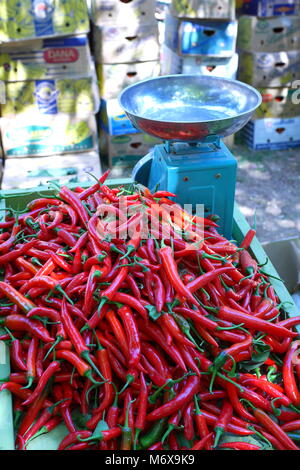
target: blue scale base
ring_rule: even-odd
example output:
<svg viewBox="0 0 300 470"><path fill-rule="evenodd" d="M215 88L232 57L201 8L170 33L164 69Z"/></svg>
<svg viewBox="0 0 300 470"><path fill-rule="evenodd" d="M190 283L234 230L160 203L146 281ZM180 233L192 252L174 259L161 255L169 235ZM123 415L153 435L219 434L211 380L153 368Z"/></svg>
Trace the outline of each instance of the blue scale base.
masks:
<svg viewBox="0 0 300 470"><path fill-rule="evenodd" d="M228 239L232 239L232 231L237 162L223 142L218 139L211 141L192 144L188 143L166 143L155 146L152 152L139 161L133 171L133 177L135 181L146 186L152 191L156 189L167 190L177 195L176 201L182 204L191 204L194 213L198 204L204 204L204 215L217 214L220 218L219 223L219 232Z"/></svg>

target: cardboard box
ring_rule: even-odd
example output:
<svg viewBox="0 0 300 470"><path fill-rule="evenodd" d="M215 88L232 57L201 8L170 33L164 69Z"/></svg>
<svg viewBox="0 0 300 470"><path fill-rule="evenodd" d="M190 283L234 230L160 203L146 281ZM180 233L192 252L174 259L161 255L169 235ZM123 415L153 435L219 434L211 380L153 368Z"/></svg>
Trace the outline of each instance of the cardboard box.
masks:
<svg viewBox="0 0 300 470"><path fill-rule="evenodd" d="M31 39L46 37L75 35L89 32L89 20L86 0L2 0L0 6L0 42L23 41Z"/></svg>
<svg viewBox="0 0 300 470"><path fill-rule="evenodd" d="M238 67L238 53L229 58L208 58L204 56L188 57L179 56L177 53L165 46L162 49L161 74L165 75L172 74L196 74L221 77L225 78L236 79Z"/></svg>
<svg viewBox="0 0 300 470"><path fill-rule="evenodd" d="M105 24L122 25L131 24L144 24L153 22L155 18L155 10L156 4L155 0L130 0L126 2L119 0L92 0L91 5L91 14L92 20L97 26L101 26Z"/></svg>
<svg viewBox="0 0 300 470"><path fill-rule="evenodd" d="M172 0L171 5L172 11L174 16L188 18L195 18L227 20L231 20L235 19L235 0L188 0L190 1L182 0Z"/></svg>
<svg viewBox="0 0 300 470"><path fill-rule="evenodd" d="M104 25L100 28L95 25L93 29L94 54L96 64L102 63L109 64L126 63L150 61L158 60L160 49L158 38L158 26L156 21L152 23L135 26L135 25L126 26L110 25Z"/></svg>
<svg viewBox="0 0 300 470"><path fill-rule="evenodd" d="M21 113L14 116L0 119L0 127L4 152L6 158L37 156L44 156L67 153L82 152L97 149L97 126L94 114L83 118L74 115L60 114L41 114L37 117L36 113Z"/></svg>
<svg viewBox="0 0 300 470"><path fill-rule="evenodd" d="M293 117L300 116L300 92L292 88L285 87L283 88L268 88L258 89L262 96L262 103L257 109L253 118L257 119L262 118L288 118Z"/></svg>
<svg viewBox="0 0 300 470"><path fill-rule="evenodd" d="M18 81L42 79L86 77L91 74L91 66L92 62L88 38L87 35L80 35L60 38L42 39L17 43L10 43L0 46L0 80L9 81Z"/></svg>
<svg viewBox="0 0 300 470"><path fill-rule="evenodd" d="M93 77L70 79L42 80L18 82L10 82L5 84L6 94L6 102L1 107L1 117L12 117L17 116L21 113L26 114L33 118L39 123L39 115L55 115L61 113L80 116L87 116L98 112L100 102L98 86Z"/></svg>
<svg viewBox="0 0 300 470"><path fill-rule="evenodd" d="M67 155L56 155L44 157L28 158L21 158L9 159L5 161L5 165L2 183L2 190L15 189L35 188L39 186L48 186L48 181L54 181L62 185L73 183L77 183L90 182L92 185L94 180L88 173L93 175L98 178L102 175L100 159L98 152L89 152L83 153Z"/></svg>
<svg viewBox="0 0 300 470"><path fill-rule="evenodd" d="M99 116L100 122L100 127L105 130L108 134L113 135L119 135L139 133L140 131L134 127L121 106L120 105L118 99L111 99L107 100L101 100L101 104Z"/></svg>
<svg viewBox="0 0 300 470"><path fill-rule="evenodd" d="M286 15L296 15L300 14L300 0L243 0L243 4L241 10L243 14L252 15L262 17L268 17Z"/></svg>
<svg viewBox="0 0 300 470"><path fill-rule="evenodd" d="M161 141L153 137L143 133L130 133L122 135L111 135L101 128L100 133L100 149L102 161L110 168L116 168L114 167L132 169L135 164L152 149L154 145L161 143Z"/></svg>
<svg viewBox="0 0 300 470"><path fill-rule="evenodd" d="M157 77L160 73L160 62L156 60L157 61L117 64L97 64L96 66L98 79L100 90L100 95L105 99L117 98L121 91L128 86L148 78Z"/></svg>
<svg viewBox="0 0 300 470"><path fill-rule="evenodd" d="M214 57L217 56L228 57L232 56L235 51L237 34L237 21L225 22L227 21L205 20L188 20L175 17L169 13L166 17L165 26L165 45L178 54L184 56L197 56L202 55Z"/></svg>
<svg viewBox="0 0 300 470"><path fill-rule="evenodd" d="M271 53L263 52L243 52L239 54L239 67L238 76L239 80L243 81L255 87L267 88L272 87L282 87L286 86L290 87L294 81L300 79L300 51L291 51L285 52L280 52Z"/></svg>
<svg viewBox="0 0 300 470"><path fill-rule="evenodd" d="M254 120L250 120L241 131L241 135L248 147L255 150L266 149L274 150L277 149L285 149L300 146L300 136L299 132L300 122L300 116L296 117L283 119L279 118L270 118Z"/></svg>
<svg viewBox="0 0 300 470"><path fill-rule="evenodd" d="M240 16L239 21L237 47L242 50L248 51L271 52L299 50L300 48L300 36L299 32L300 28L300 16L285 16L269 18L259 18L251 16Z"/></svg>

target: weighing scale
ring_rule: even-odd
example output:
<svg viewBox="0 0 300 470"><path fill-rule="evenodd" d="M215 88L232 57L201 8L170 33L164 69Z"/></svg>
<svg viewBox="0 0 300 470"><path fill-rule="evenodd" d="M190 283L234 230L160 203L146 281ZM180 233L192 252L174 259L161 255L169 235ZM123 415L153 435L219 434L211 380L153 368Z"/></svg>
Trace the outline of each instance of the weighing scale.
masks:
<svg viewBox="0 0 300 470"><path fill-rule="evenodd" d="M156 145L149 154L142 158L135 166L132 174L133 180L147 187L153 192L156 188L169 191L177 195L176 201L182 205L190 204L194 213L198 204L204 204L205 215L216 214L220 217L219 230L226 238L231 239L233 218L237 163L234 157L221 139L238 131L248 122L256 108L261 104L261 96L257 90L247 84L234 80L196 75L181 75L162 76L157 78L144 80L128 87L120 94L119 101L126 114L134 126L141 131L164 141L164 143Z"/></svg>

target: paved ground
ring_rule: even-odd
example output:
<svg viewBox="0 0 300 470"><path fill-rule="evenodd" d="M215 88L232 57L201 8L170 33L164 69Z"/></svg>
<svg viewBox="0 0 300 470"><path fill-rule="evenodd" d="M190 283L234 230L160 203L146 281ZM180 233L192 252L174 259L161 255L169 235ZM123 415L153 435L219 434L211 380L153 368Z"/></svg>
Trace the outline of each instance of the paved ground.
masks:
<svg viewBox="0 0 300 470"><path fill-rule="evenodd" d="M236 191L236 198L241 210L252 227L256 216L257 235L261 242L280 240L300 236L300 148L280 151L251 151L242 145L233 145L232 150L238 161L238 171Z"/></svg>

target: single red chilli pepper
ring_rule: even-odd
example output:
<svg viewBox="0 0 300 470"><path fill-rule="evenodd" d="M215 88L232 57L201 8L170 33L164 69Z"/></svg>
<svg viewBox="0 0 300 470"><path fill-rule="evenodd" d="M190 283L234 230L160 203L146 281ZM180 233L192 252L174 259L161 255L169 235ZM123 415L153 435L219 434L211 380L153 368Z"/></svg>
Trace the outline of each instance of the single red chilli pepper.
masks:
<svg viewBox="0 0 300 470"><path fill-rule="evenodd" d="M141 295L140 290L134 278L131 274L129 274L126 279L126 284L127 282L128 287L132 293L132 295L135 299L140 300L141 300Z"/></svg>
<svg viewBox="0 0 300 470"><path fill-rule="evenodd" d="M285 354L288 350L292 341L292 339L290 338L284 338L282 342L276 341L275 338L271 337L272 336L268 336L264 338L263 341L271 347L271 351L277 353L281 354Z"/></svg>
<svg viewBox="0 0 300 470"><path fill-rule="evenodd" d="M31 334L46 343L54 341L54 340L49 334L46 328L42 324L41 322L27 318L22 315L17 314L13 314L0 319L0 324L5 326L9 329L14 331L25 331Z"/></svg>
<svg viewBox="0 0 300 470"><path fill-rule="evenodd" d="M71 274L72 274L73 270L72 271L72 266L59 256L59 253L51 253L51 258L53 262L63 270Z"/></svg>
<svg viewBox="0 0 300 470"><path fill-rule="evenodd" d="M294 316L296 317L291 317L281 321L276 324L283 327L284 327L288 329L293 327L299 324L300 324L300 316Z"/></svg>
<svg viewBox="0 0 300 470"><path fill-rule="evenodd" d="M38 268L37 268L30 262L24 258L22 257L20 257L15 260L15 264L20 268L33 274L34 275L38 272Z"/></svg>
<svg viewBox="0 0 300 470"><path fill-rule="evenodd" d="M255 329L262 332L268 333L275 336L282 337L294 337L298 336L298 333L289 331L285 328L269 322L263 320L252 315L241 312L237 310L226 307L221 307L218 309L218 317L227 320L232 321L236 323L243 323L246 327Z"/></svg>
<svg viewBox="0 0 300 470"><path fill-rule="evenodd" d="M123 325L125 330L129 345L128 347L129 351L129 367L136 368L140 360L141 352L141 348L139 332L137 325L130 307L124 305L124 306L118 309L118 313L122 320Z"/></svg>
<svg viewBox="0 0 300 470"><path fill-rule="evenodd" d="M59 196L63 199L75 210L84 226L87 226L88 224L89 217L87 212L79 197L67 187L66 186L62 186L59 192Z"/></svg>
<svg viewBox="0 0 300 470"><path fill-rule="evenodd" d="M219 445L219 448L224 448L238 450L249 450L247 451L256 450L262 450L262 448L260 446L246 442L236 441L238 442L234 442L230 441L232 442L225 442Z"/></svg>
<svg viewBox="0 0 300 470"><path fill-rule="evenodd" d="M284 430L286 432L291 432L296 431L300 429L300 419L298 420L297 420L285 423L282 425L281 426L282 430Z"/></svg>
<svg viewBox="0 0 300 470"><path fill-rule="evenodd" d="M216 424L214 428L215 435L213 447L217 447L219 443L220 439L226 430L228 425L231 420L233 413L233 408L231 404L228 400L223 400L222 408Z"/></svg>
<svg viewBox="0 0 300 470"><path fill-rule="evenodd" d="M144 375L141 371L140 378L140 386L139 399L136 419L135 420L135 429L134 450L136 447L136 443L137 445L139 435L144 429L146 425L146 419L148 404L148 390Z"/></svg>
<svg viewBox="0 0 300 470"><path fill-rule="evenodd" d="M162 261L162 265L167 277L168 277L169 281L177 293L179 295L185 298L195 305L198 305L198 303L193 296L190 290L189 291L189 286L185 286L179 275L177 265L174 259L173 252L171 248L166 246L157 251Z"/></svg>
<svg viewBox="0 0 300 470"><path fill-rule="evenodd" d="M199 392L200 384L200 380L199 376L193 375L189 376L185 385L176 397L171 400L153 411L147 415L147 421L154 421L170 415L174 413L183 407L187 403L192 400L194 395Z"/></svg>
<svg viewBox="0 0 300 470"><path fill-rule="evenodd" d="M27 365L27 375L28 383L26 387L24 388L30 388L34 380L37 376L36 364L39 341L37 337L33 336L33 337L30 342L27 354L26 367Z"/></svg>
<svg viewBox="0 0 300 470"><path fill-rule="evenodd" d="M78 438L83 439L91 437L92 433L91 431L83 430L79 431L78 431L71 433L70 433L64 438L63 438L58 447L58 450L64 450L68 448L70 446L75 443L78 443Z"/></svg>
<svg viewBox="0 0 300 470"><path fill-rule="evenodd" d="M122 428L122 438L120 448L120 450L131 450L132 444L133 435L133 431L129 424L129 415L132 408L132 404L134 400L130 400L129 398L126 400L124 400L125 414L125 420L124 425ZM129 393L127 396L130 397Z"/></svg>
<svg viewBox="0 0 300 470"><path fill-rule="evenodd" d="M81 272L82 268L82 264L81 253L79 249L75 251L75 253L72 265L72 272L73 274L77 274Z"/></svg>
<svg viewBox="0 0 300 470"><path fill-rule="evenodd" d="M198 436L202 439L209 435L209 430L207 424L206 419L204 415L201 411L199 405L197 396L195 394L194 398L195 406L194 418L196 425L197 432ZM205 446L204 446L206 450L211 450L213 442L212 438L206 442Z"/></svg>
<svg viewBox="0 0 300 470"><path fill-rule="evenodd" d="M84 247L88 241L89 237L89 235L88 231L86 231L79 237L75 244L69 251L71 253L75 252L76 250L80 250L84 248Z"/></svg>
<svg viewBox="0 0 300 470"><path fill-rule="evenodd" d="M159 275L155 274L153 274L154 286L154 293L156 309L159 313L162 311L165 304L166 297L165 294L165 290L164 285Z"/></svg>
<svg viewBox="0 0 300 470"><path fill-rule="evenodd" d="M183 334L175 320L172 315L168 313L164 313L161 318L162 318L162 322L170 334L172 338L177 340L180 343L193 346L194 344Z"/></svg>
<svg viewBox="0 0 300 470"><path fill-rule="evenodd" d="M187 440L191 440L193 439L195 434L193 422L193 402L189 402L191 403L184 409L183 416L184 434Z"/></svg>
<svg viewBox="0 0 300 470"><path fill-rule="evenodd" d="M136 310L146 321L148 318L148 314L147 310L139 300L139 299L134 297L131 295L121 292L117 292L114 296L114 302L125 304L129 307L130 307L134 310Z"/></svg>
<svg viewBox="0 0 300 470"><path fill-rule="evenodd" d="M30 405L25 414L23 420L22 420L18 429L18 433L22 436L24 436L25 432L32 426L36 419L40 411L43 407L45 407L46 396L49 390L45 389L44 389L40 395L35 401L35 402ZM50 407L53 404L51 403Z"/></svg>
<svg viewBox="0 0 300 470"><path fill-rule="evenodd" d="M10 346L10 357L13 367L17 368L19 370L26 371L27 367L24 361L22 345L20 340L13 337L13 336L10 332L9 334L12 339L12 342Z"/></svg>
<svg viewBox="0 0 300 470"><path fill-rule="evenodd" d="M210 433L195 444L193 446L190 450L203 450L206 446L208 442L212 439L213 435L213 433Z"/></svg>
<svg viewBox="0 0 300 470"><path fill-rule="evenodd" d="M104 384L104 397L101 402L99 406L96 410L97 414L107 409L112 403L114 399L115 391L114 393L114 388L112 384L112 372L109 360L109 357L106 349L102 347L100 343L98 343L98 349L96 354L96 358L98 366L102 374L106 381Z"/></svg>
<svg viewBox="0 0 300 470"><path fill-rule="evenodd" d="M55 384L52 390L54 398L56 399L58 403L61 402L59 405L59 410L63 418L65 424L69 432L75 432L76 428L73 422L70 409L70 405L72 404L73 398L73 389L69 383L64 382L61 384Z"/></svg>
<svg viewBox="0 0 300 470"><path fill-rule="evenodd" d="M265 430L271 434L276 438L284 445L287 450L300 450L292 440L284 431L267 413L262 410L251 405L254 411L253 410L254 415L259 423L263 426Z"/></svg>
<svg viewBox="0 0 300 470"><path fill-rule="evenodd" d="M84 314L88 317L90 314L94 304L93 294L96 289L97 277L97 273L98 267L97 265L93 265L88 276L87 282L86 284L83 309Z"/></svg>
<svg viewBox="0 0 300 470"><path fill-rule="evenodd" d="M60 316L58 311L52 308L38 306L29 311L26 316L29 318L36 316L39 317L45 317L50 319L54 322L58 322L57 329L57 337L59 336L62 340L66 339L66 333L64 328L61 322L60 321Z"/></svg>
<svg viewBox="0 0 300 470"><path fill-rule="evenodd" d="M47 432L47 430L43 428L43 432L39 430L47 424L48 424L49 420L52 419L58 405L58 403L56 403L48 407L44 408L41 413L40 415L33 425L26 431L24 435L26 443L34 437L36 437L44 432ZM62 419L57 416L55 418L56 425L61 421L61 420ZM53 422L52 421L51 426L53 426Z"/></svg>
<svg viewBox="0 0 300 470"><path fill-rule="evenodd" d="M1 294L2 294L9 298L9 300L18 306L23 312L28 313L31 309L36 307L34 303L30 300L25 297L12 287L4 282L0 282L0 290Z"/></svg>
<svg viewBox="0 0 300 470"><path fill-rule="evenodd" d="M40 378L38 383L34 391L28 399L27 399L23 402L23 406L26 406L30 404L37 399L40 394L44 389L47 383L54 374L59 370L60 370L60 364L58 361L54 361L49 364L49 365L44 372Z"/></svg>
<svg viewBox="0 0 300 470"><path fill-rule="evenodd" d="M191 292L195 292L206 285L207 284L213 281L220 275L229 271L233 271L231 270L235 268L227 267L222 267L208 272L201 275L189 283L188 282L187 287L190 291Z"/></svg>
<svg viewBox="0 0 300 470"><path fill-rule="evenodd" d="M258 265L256 261L251 257L250 253L246 250L242 250L240 253L240 262L241 268L245 275L247 276L254 277L258 270Z"/></svg>
<svg viewBox="0 0 300 470"><path fill-rule="evenodd" d="M163 446L161 442L157 442L159 443L156 443L149 447L147 450L155 451L156 449L156 451L159 450L164 450Z"/></svg>
<svg viewBox="0 0 300 470"><path fill-rule="evenodd" d="M81 376L86 377L92 382L96 384L100 383L96 381L95 380L92 375L92 369L90 365L88 364L75 353L73 351L65 350L57 350L55 353L56 359L64 359L73 365Z"/></svg>
<svg viewBox="0 0 300 470"><path fill-rule="evenodd" d="M108 310L105 317L107 319L111 326L118 341L119 345L119 347L122 351L126 358L129 358L129 352L127 340L124 330L121 324L114 311L112 310Z"/></svg>
<svg viewBox="0 0 300 470"><path fill-rule="evenodd" d="M20 232L21 228L21 226L19 225L14 225L13 227L9 238L0 244L0 253L7 253L12 246L16 239L16 235Z"/></svg>
<svg viewBox="0 0 300 470"><path fill-rule="evenodd" d="M232 406L232 407L237 414L238 416L251 422L256 422L256 420L254 416L250 413L248 411L243 405L239 398L238 394L237 389L235 386L230 383L227 383L226 385L228 396L229 399Z"/></svg>
<svg viewBox="0 0 300 470"><path fill-rule="evenodd" d="M0 256L0 265L4 265L15 260L17 258L28 252L36 243L36 239L29 241L25 244L21 245L16 245L14 250Z"/></svg>
<svg viewBox="0 0 300 470"><path fill-rule="evenodd" d="M53 416L47 421L39 427L35 433L31 432L36 429L37 426L34 425L38 424L38 419L26 434L26 443L28 443L29 439L33 439L43 434L49 433L53 430L61 423L62 419L60 416ZM40 417L40 422L42 422L42 417ZM46 417L46 413L45 411L44 420ZM28 438L27 436L31 435Z"/></svg>
<svg viewBox="0 0 300 470"><path fill-rule="evenodd" d="M293 368L294 368L294 362L298 347L298 342L294 341L291 345L284 358L282 369L282 375L285 392L294 405L296 406L300 404L300 393L297 384Z"/></svg>
<svg viewBox="0 0 300 470"><path fill-rule="evenodd" d="M240 244L240 248L248 249L250 246L255 235L256 235L256 231L253 229L249 229L244 238Z"/></svg>

